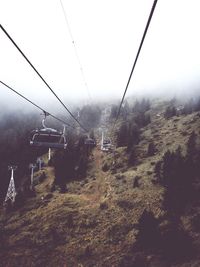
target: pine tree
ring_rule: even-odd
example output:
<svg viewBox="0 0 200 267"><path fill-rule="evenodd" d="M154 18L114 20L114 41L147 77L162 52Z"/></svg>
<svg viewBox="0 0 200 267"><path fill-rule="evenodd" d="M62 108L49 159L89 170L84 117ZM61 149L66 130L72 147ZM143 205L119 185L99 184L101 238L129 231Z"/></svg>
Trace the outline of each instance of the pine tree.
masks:
<svg viewBox="0 0 200 267"><path fill-rule="evenodd" d="M171 214L180 214L184 210L185 206L191 202L193 198L194 191L193 184L194 178L193 174L189 171L188 166L186 163L186 158L182 154L180 147L174 152L167 151L163 157L163 162L161 166L161 171L159 170L161 175L160 179L160 183L165 187L164 199L163 204L165 209Z"/></svg>
<svg viewBox="0 0 200 267"><path fill-rule="evenodd" d="M162 172L162 161L158 161L155 166L154 170L156 178L158 182L161 182Z"/></svg>
<svg viewBox="0 0 200 267"><path fill-rule="evenodd" d="M127 146L128 142L128 135L129 137L128 127L126 123L123 123L120 128L117 136L117 145L118 147Z"/></svg>
<svg viewBox="0 0 200 267"><path fill-rule="evenodd" d="M197 137L194 131L192 131L192 132L187 143L187 157L193 158L196 152L196 139Z"/></svg>
<svg viewBox="0 0 200 267"><path fill-rule="evenodd" d="M153 156L155 154L156 150L154 142L150 142L148 146L147 155L149 156Z"/></svg>
<svg viewBox="0 0 200 267"><path fill-rule="evenodd" d="M167 120L168 119L174 116L176 116L177 112L175 107L173 106L168 106L165 111L164 116Z"/></svg>

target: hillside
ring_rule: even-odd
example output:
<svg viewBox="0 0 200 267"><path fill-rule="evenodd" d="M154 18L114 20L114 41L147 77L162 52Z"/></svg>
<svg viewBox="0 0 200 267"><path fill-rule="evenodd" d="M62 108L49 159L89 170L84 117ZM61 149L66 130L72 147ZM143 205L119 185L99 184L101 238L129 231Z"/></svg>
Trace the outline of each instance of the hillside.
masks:
<svg viewBox="0 0 200 267"><path fill-rule="evenodd" d="M200 210L198 201L189 205L180 215L178 225L185 231L192 241L188 254L181 257L175 257L170 255L160 247L152 245L148 247L138 245L141 219L147 213L152 215L154 219L149 221L144 239L150 236L154 239L154 231L150 234L152 221L158 222L161 235L165 235L165 231L169 232L168 248L173 245L174 240L170 233L170 221L166 211L163 207L164 188L155 177L155 166L157 162L162 160L163 156L167 150L174 151L181 145L183 155L186 153L188 140L193 131L200 136L200 113L196 112L186 115L173 116L167 119L163 116L167 104L160 102L155 102L150 109L151 122L140 129L141 133L140 141L135 145L135 149L137 160L132 166L128 163L128 155L125 147L115 147L111 153L102 152L99 145L93 150L88 162L87 177L83 179L77 179L67 183L67 192L61 193L57 190L52 190L55 175L53 167L47 165L43 168L46 178L35 186L36 195L25 199L23 204L9 213L1 209L0 223L1 229L0 262L2 267L27 266L45 266L52 267L56 266L71 267L107 266L136 267L179 267L200 266L200 221L199 216ZM150 157L148 154L148 147L150 142L154 142L155 150ZM185 253L185 248L176 247L178 256ZM103 119L104 126L111 130L109 122ZM181 235L180 242L175 243L181 246L182 241L187 242ZM39 177L42 172L36 172L34 177ZM194 228L194 218L196 218L196 225ZM100 134L97 139L100 143Z"/></svg>

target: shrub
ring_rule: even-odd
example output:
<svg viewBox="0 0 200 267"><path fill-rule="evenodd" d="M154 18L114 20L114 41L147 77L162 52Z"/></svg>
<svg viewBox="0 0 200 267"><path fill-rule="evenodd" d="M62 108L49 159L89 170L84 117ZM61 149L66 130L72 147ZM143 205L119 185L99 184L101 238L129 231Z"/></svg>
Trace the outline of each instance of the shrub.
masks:
<svg viewBox="0 0 200 267"><path fill-rule="evenodd" d="M102 169L105 173L106 172L109 170L109 167L107 163L104 163L103 167L102 165Z"/></svg>

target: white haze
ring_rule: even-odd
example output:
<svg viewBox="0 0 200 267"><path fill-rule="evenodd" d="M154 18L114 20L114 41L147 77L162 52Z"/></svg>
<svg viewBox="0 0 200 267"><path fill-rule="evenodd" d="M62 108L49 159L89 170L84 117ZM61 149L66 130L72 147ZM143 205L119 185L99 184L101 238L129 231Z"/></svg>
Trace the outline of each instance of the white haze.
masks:
<svg viewBox="0 0 200 267"><path fill-rule="evenodd" d="M118 98L122 96L131 70L153 1L147 0L63 0L64 5L79 57L81 62L91 97L90 99L85 87L70 35L66 25L59 0L0 0L0 22L54 90L70 109L73 101L77 100L84 104L91 100L96 102L101 99ZM134 94L141 95L168 93L172 95L181 94L199 90L200 78L200 41L199 32L200 18L199 14L200 6L199 0L159 0L134 73L128 91L128 96ZM47 110L62 108L56 99L34 72L7 38L4 33L0 31L0 79ZM0 85L0 103L9 106L18 105L24 107L30 105L25 103L7 89Z"/></svg>

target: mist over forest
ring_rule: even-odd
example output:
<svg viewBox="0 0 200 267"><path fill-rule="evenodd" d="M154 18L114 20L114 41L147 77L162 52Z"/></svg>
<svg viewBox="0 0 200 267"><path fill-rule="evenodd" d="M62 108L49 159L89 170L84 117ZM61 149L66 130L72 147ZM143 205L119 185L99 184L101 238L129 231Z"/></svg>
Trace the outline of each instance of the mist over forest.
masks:
<svg viewBox="0 0 200 267"><path fill-rule="evenodd" d="M1 148L0 153L0 166L1 174L0 172L1 201L4 199L10 178L10 174L8 170L8 166L13 164L18 166L16 173L16 183L17 185L24 176L29 174L29 164L36 161L37 157L38 157L48 150L46 149L33 149L29 143L32 130L42 128L42 123L43 116L42 112L33 107L29 103L25 106L20 107L16 101L15 104L10 103L9 106L2 102L2 111L0 115L0 130L1 134L0 139ZM84 105L81 101L79 105L74 103L72 112L76 118L80 112L80 122L91 132L100 122L100 116L103 109L107 106L112 107L111 115L117 113L117 109L120 101L113 101L108 99L98 102L96 99L95 104L90 104ZM54 113L54 115L63 120L73 127L66 127L66 134L69 139L77 135L77 126L73 119L68 115L66 111ZM177 100L180 106L186 103L194 103L198 98L199 92L195 91L195 94L191 89L190 93L178 95ZM63 126L60 122L49 116L45 122L47 126L62 131ZM171 99L175 99L175 94L169 96L168 94L162 94L162 98L156 97L155 93L148 98L151 103L158 100L167 101ZM141 96L136 96L128 97L125 102L132 106L138 101L142 101L146 95ZM123 136L122 138L122 143L126 142ZM84 131L81 131L81 135L85 135ZM16 100L18 96L16 96Z"/></svg>

